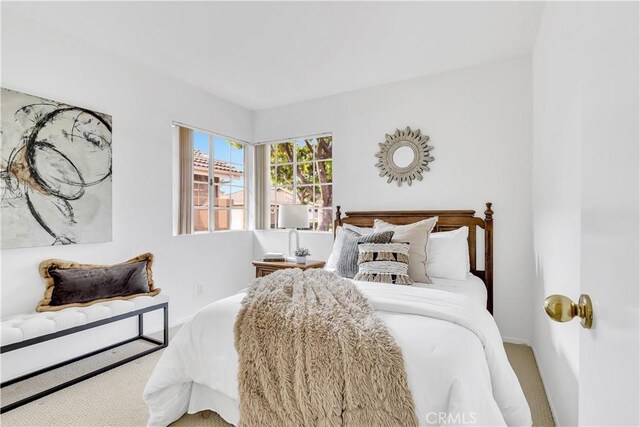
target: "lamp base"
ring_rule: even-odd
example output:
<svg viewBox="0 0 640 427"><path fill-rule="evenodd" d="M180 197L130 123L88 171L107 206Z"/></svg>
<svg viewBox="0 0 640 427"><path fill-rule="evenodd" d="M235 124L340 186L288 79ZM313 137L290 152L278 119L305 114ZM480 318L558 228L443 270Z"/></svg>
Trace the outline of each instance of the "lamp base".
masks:
<svg viewBox="0 0 640 427"><path fill-rule="evenodd" d="M296 262L296 258L294 254L294 253L299 247L299 234L297 230L292 228L293 229L289 229L288 242L288 255L285 259L289 262ZM292 248L291 240L292 234L295 238L295 246Z"/></svg>

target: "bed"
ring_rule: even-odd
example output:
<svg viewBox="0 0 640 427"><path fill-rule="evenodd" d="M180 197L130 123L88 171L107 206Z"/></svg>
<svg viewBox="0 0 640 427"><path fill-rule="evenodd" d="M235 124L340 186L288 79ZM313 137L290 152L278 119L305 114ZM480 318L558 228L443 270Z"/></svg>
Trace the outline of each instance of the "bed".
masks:
<svg viewBox="0 0 640 427"><path fill-rule="evenodd" d="M483 218L475 216L475 210L436 210L414 211L346 211L344 218L339 205L336 209L336 216L334 222L334 236L338 227L347 224L363 227L372 227L376 218L395 225L410 224L418 221L437 216L438 221L433 231L440 232L453 230L463 227L468 227L469 231L468 238L470 265L470 274L475 277L468 277L468 286L461 286L445 279L437 279L435 285L439 288L457 289L461 293L467 292L469 296L478 301L486 297L486 309L493 314L493 211L491 202L487 202ZM482 244L479 248L478 229L482 229L483 235ZM479 259L482 255L484 262L484 270L479 268ZM482 282L486 290L476 286Z"/></svg>
<svg viewBox="0 0 640 427"><path fill-rule="evenodd" d="M410 389L420 425L531 425L530 411L519 383L506 357L500 334L491 314L493 298L493 212L488 202L484 218L476 217L473 210L347 212L345 216L337 209L334 229L343 224L370 227L376 217L393 224L408 224L438 215L437 231L453 230L465 226L469 227L470 275L467 280L454 283L438 279L431 285L418 284L414 286L382 285L377 283L355 282L358 289L368 300L401 349ZM183 414L209 410L215 411L227 421L237 425L239 420L238 359L234 345L234 323L246 293L242 292L211 304L203 309L181 328L163 354L144 391L144 398L150 410L149 425L168 425ZM485 232L481 249L477 248L477 227ZM477 250L483 250L484 269L479 268Z"/></svg>

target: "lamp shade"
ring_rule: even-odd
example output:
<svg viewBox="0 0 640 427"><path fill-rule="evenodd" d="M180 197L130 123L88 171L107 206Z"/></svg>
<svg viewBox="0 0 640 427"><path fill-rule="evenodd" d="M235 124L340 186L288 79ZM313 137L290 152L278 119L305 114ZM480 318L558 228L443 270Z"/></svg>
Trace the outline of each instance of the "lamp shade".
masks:
<svg viewBox="0 0 640 427"><path fill-rule="evenodd" d="M278 218L278 228L290 228L294 229L301 228L309 228L308 206L303 204L285 204L279 205Z"/></svg>

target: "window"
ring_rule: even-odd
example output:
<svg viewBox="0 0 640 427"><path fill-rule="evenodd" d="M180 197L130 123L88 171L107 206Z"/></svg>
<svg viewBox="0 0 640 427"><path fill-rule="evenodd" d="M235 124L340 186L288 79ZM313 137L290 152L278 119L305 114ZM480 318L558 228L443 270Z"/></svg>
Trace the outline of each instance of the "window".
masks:
<svg viewBox="0 0 640 427"><path fill-rule="evenodd" d="M333 227L332 203L333 185L332 150L332 135L321 135L319 136L289 140L271 144L269 152L270 168L270 228L277 228L277 205L282 204L300 203L309 205L309 229L320 231L330 231Z"/></svg>
<svg viewBox="0 0 640 427"><path fill-rule="evenodd" d="M193 129L193 214L192 223L194 232L233 230L245 230L246 206L245 159L244 144L229 138Z"/></svg>

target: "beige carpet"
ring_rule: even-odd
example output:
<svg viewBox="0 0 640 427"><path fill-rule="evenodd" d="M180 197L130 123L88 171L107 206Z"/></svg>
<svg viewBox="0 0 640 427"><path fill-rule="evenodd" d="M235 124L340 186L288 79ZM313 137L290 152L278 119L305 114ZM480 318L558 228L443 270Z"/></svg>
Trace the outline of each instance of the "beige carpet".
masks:
<svg viewBox="0 0 640 427"><path fill-rule="evenodd" d="M4 426L145 426L148 419L148 411L142 399L142 391L162 352L157 352L1 415L0 424ZM532 351L528 346L509 344L505 344L509 359L521 383L530 406L535 426L554 426L553 420ZM48 373L22 383L3 388L0 394L3 405L24 395L59 382L61 378L68 378L125 356L147 345L146 343L134 343ZM195 426L219 427L230 426L215 413L207 412L184 416L172 425L176 426Z"/></svg>
<svg viewBox="0 0 640 427"><path fill-rule="evenodd" d="M532 349L528 346L505 343L505 347L508 358L519 380L531 410L534 426L556 426L551 412L535 358Z"/></svg>

